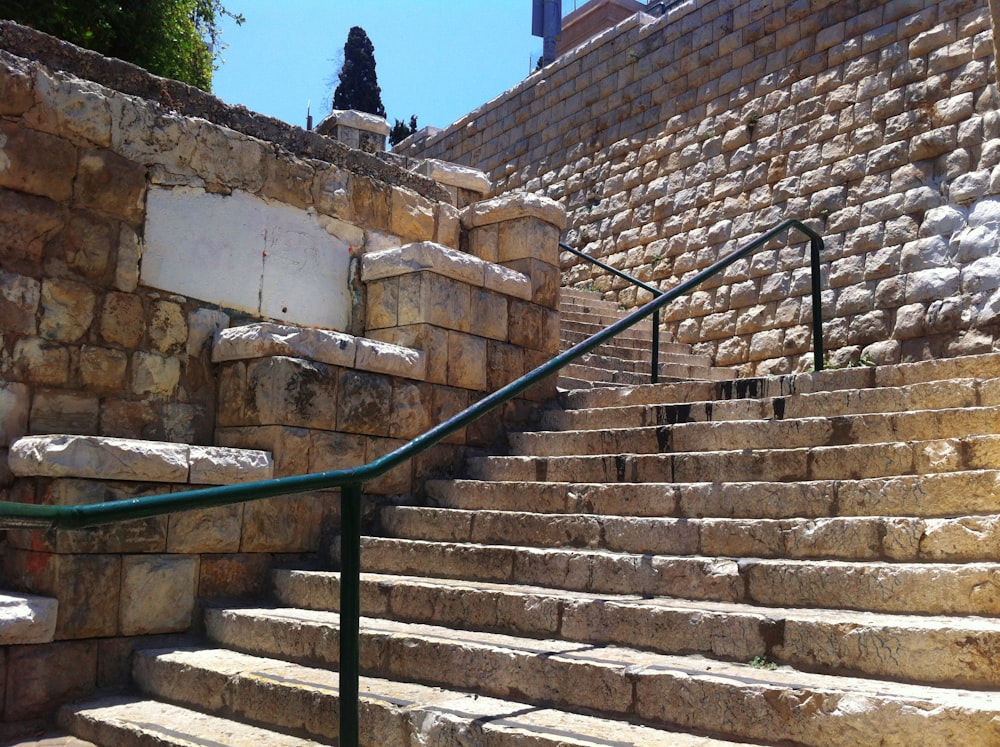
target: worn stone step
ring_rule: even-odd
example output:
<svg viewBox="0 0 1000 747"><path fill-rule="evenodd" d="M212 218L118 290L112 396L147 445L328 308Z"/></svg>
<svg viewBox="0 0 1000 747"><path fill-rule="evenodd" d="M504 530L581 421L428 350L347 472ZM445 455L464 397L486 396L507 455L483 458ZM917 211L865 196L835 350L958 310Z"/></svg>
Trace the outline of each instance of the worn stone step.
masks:
<svg viewBox="0 0 1000 747"><path fill-rule="evenodd" d="M646 373L651 369L651 357L649 352L633 357L623 357L605 354L603 350L596 353L587 354L576 360L578 364L600 368ZM711 367L711 359L706 356L693 355L689 353L660 353L660 368L668 364L684 365L707 368Z"/></svg>
<svg viewBox="0 0 1000 747"><path fill-rule="evenodd" d="M585 339L605 329L607 325L597 325L586 323L570 321L562 321L560 324L560 332L561 336L576 334L580 334ZM652 338L651 330L630 328L621 332L612 339L616 340L626 340L638 342L642 341L648 346Z"/></svg>
<svg viewBox="0 0 1000 747"><path fill-rule="evenodd" d="M1000 388L997 380L956 379L945 382L928 382L899 387L842 390L757 399L705 400L674 404L642 404L586 409L549 409L542 414L540 427L553 430L581 430L591 428L606 428L610 424L620 428L699 422L715 422L735 420L789 419L822 416L839 416L919 410L992 406L1000 404Z"/></svg>
<svg viewBox="0 0 1000 747"><path fill-rule="evenodd" d="M500 456L474 457L467 460L467 476L472 479L498 481L609 482L704 482L708 476L716 482L780 482L868 478L996 468L1000 465L1000 435L986 435L918 441L810 447L806 448L678 452L667 454L634 454L555 456Z"/></svg>
<svg viewBox="0 0 1000 747"><path fill-rule="evenodd" d="M913 517L839 517L815 519L697 519L567 514L390 506L382 509L380 527L391 537L429 541L540 547L579 547L629 553L807 559L886 560L905 562L990 562L1000 557L1000 514L929 519Z"/></svg>
<svg viewBox="0 0 1000 747"><path fill-rule="evenodd" d="M627 313L616 309L612 312L598 311L576 307L560 308L560 318L562 322L569 322L590 325L597 331L612 325L625 317ZM648 318L636 323L629 328L638 331L652 331L652 320Z"/></svg>
<svg viewBox="0 0 1000 747"><path fill-rule="evenodd" d="M1000 492L1000 470L973 470L853 480L830 480L791 482L602 483L496 482L469 480L429 480L424 487L433 504L451 509L531 511L547 513L593 514L644 517L776 519L869 516L940 518L994 513L997 509L997 496Z"/></svg>
<svg viewBox="0 0 1000 747"><path fill-rule="evenodd" d="M809 671L843 671L916 682L940 683L970 687L1000 686L1000 671L992 664L1000 639L1000 621L991 618L897 615L851 611L791 609L728 603L558 591L540 587L365 573L361 579L361 614L403 621L590 643L621 645L667 654L696 653L742 663L761 656ZM283 571L273 573L276 598L285 606L316 610L339 611L340 576L337 572Z"/></svg>
<svg viewBox="0 0 1000 747"><path fill-rule="evenodd" d="M639 454L779 448L790 449L806 447L885 443L990 433L1000 430L1000 406L982 408L974 407L775 420L771 419L689 423L643 427L510 433L508 439L512 453L521 455L554 456L581 454Z"/></svg>
<svg viewBox="0 0 1000 747"><path fill-rule="evenodd" d="M565 745L607 745L606 735L614 733L619 745L711 747L735 743L541 707L526 707L525 703L388 679L361 677L359 741L368 747L404 747L408 745L486 745L490 747L561 747ZM198 707L218 709L248 718L265 719L287 729L305 732L327 744L338 737L339 677L335 671L220 649L140 652L136 660L137 675L144 687L160 696ZM312 625L306 636L318 629Z"/></svg>
<svg viewBox="0 0 1000 747"><path fill-rule="evenodd" d="M362 618L360 652L362 670L370 675L466 690L485 696L506 698L516 694L519 701L617 717L635 718L651 725L678 726L735 738L826 747L885 745L886 734L904 745L991 745L1000 740L1000 704L992 691L961 690L807 673L784 667L771 671L694 655L676 656L613 646L585 645L578 642L528 638L377 619ZM286 609L208 610L205 630L214 641L235 644L256 655L335 663L338 658L339 617L333 612Z"/></svg>
<svg viewBox="0 0 1000 747"><path fill-rule="evenodd" d="M979 379L984 380L1000 378L1000 352L983 355L931 360L888 366L851 368L767 377L759 377L721 382L699 394L694 390L669 384L662 384L566 393L559 399L565 408L581 409L646 404L669 404L703 400L782 397L807 393L882 387L901 387L912 384L953 379Z"/></svg>
<svg viewBox="0 0 1000 747"><path fill-rule="evenodd" d="M101 745L119 747L190 747L194 746L269 747L304 747L322 743L246 724L175 705L144 698L116 696L65 706L60 710L59 721L62 726L76 735Z"/></svg>
<svg viewBox="0 0 1000 747"><path fill-rule="evenodd" d="M647 356L651 354L651 336L639 335L629 335L625 332L620 334L609 341L601 344L598 350L618 350L643 351ZM565 350L587 339L599 330L592 330L588 332L575 332L564 329L560 329L560 349ZM661 334L660 345L661 353L691 353L691 346L687 344L674 342L666 335Z"/></svg>
<svg viewBox="0 0 1000 747"><path fill-rule="evenodd" d="M595 386L612 386L642 384L650 381L650 372L639 369L635 371L599 368L589 364L570 364L562 369L565 376L591 382ZM735 372L725 369L679 363L660 363L659 375L662 380L698 380L717 381L735 377Z"/></svg>
<svg viewBox="0 0 1000 747"><path fill-rule="evenodd" d="M1000 612L1000 563L902 563L874 561L771 559L617 552L585 548L548 548L364 537L362 541L362 567L380 573L534 585L594 593L632 594L760 604L770 606L846 609L876 612L951 615L993 615Z"/></svg>

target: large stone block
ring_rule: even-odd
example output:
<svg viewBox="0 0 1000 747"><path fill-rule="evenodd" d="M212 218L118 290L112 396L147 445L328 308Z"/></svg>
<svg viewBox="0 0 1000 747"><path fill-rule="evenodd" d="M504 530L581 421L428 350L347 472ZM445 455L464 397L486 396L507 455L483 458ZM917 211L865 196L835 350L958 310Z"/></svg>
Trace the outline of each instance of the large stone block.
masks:
<svg viewBox="0 0 1000 747"><path fill-rule="evenodd" d="M3 382L0 386L0 447L7 447L17 439L26 434L28 430L28 417L31 393L29 387L24 384L9 382Z"/></svg>
<svg viewBox="0 0 1000 747"><path fill-rule="evenodd" d="M273 476L282 477L306 473L310 471L311 435L318 432L303 428L284 426L251 426L218 428L216 432L216 442L222 446L263 450L270 453L273 463Z"/></svg>
<svg viewBox="0 0 1000 747"><path fill-rule="evenodd" d="M154 633L181 632L189 629L193 618L197 576L198 558L173 555L132 555L121 558L121 591L119 615L119 630L122 635L145 635Z"/></svg>
<svg viewBox="0 0 1000 747"><path fill-rule="evenodd" d="M64 386L68 381L70 356L67 348L59 344L33 337L19 339L14 345L13 358L13 369L15 378L25 382L45 385Z"/></svg>
<svg viewBox="0 0 1000 747"><path fill-rule="evenodd" d="M336 426L327 429L348 433L388 436L393 415L391 406L392 400L392 380L384 375L347 369L340 372L338 383L338 395L336 411Z"/></svg>
<svg viewBox="0 0 1000 747"><path fill-rule="evenodd" d="M422 351L425 357L424 380L430 383L442 384L447 382L448 355L447 350L448 330L428 324L413 324L399 327L369 331L372 338Z"/></svg>
<svg viewBox="0 0 1000 747"><path fill-rule="evenodd" d="M477 391L485 391L487 382L487 342L485 338L459 332L449 331L448 336L448 384L454 386Z"/></svg>
<svg viewBox="0 0 1000 747"><path fill-rule="evenodd" d="M8 121L0 121L0 186L35 195L44 196L56 201L66 201L72 196L74 179L77 171L77 149L69 142L59 137L18 126Z"/></svg>
<svg viewBox="0 0 1000 747"><path fill-rule="evenodd" d="M42 284L41 302L43 314L39 327L40 334L45 338L68 342L76 342L87 332L94 317L96 295L88 286L74 281L58 279L44 280Z"/></svg>
<svg viewBox="0 0 1000 747"><path fill-rule="evenodd" d="M395 186L391 191L389 202L390 213L389 228L390 232L401 237L405 241L429 241L434 238L435 224L434 205L427 199L407 189Z"/></svg>
<svg viewBox="0 0 1000 747"><path fill-rule="evenodd" d="M471 325L471 286L467 283L438 275L432 272L418 272L399 277L398 325L402 326L425 323L451 330L469 332Z"/></svg>
<svg viewBox="0 0 1000 747"><path fill-rule="evenodd" d="M41 283L35 279L17 274L0 271L0 318L4 319L3 328L6 333L34 336L37 331L37 312L41 298Z"/></svg>
<svg viewBox="0 0 1000 747"><path fill-rule="evenodd" d="M58 706L90 693L96 686L98 666L98 644L95 640L12 647L8 652L7 663L8 681L17 685L5 688L4 719L10 722L52 718Z"/></svg>
<svg viewBox="0 0 1000 747"><path fill-rule="evenodd" d="M516 260L534 258L554 267L559 266L559 229L550 223L535 218L525 217L503 222L499 225L498 246L498 261L503 264Z"/></svg>
<svg viewBox="0 0 1000 747"><path fill-rule="evenodd" d="M235 552L239 549L240 543L243 509L243 503L233 505L175 513L167 517L168 526L166 538L166 551L172 553L220 553Z"/></svg>
<svg viewBox="0 0 1000 747"><path fill-rule="evenodd" d="M80 350L79 363L80 380L89 391L98 392L122 392L125 387L128 361L128 357L125 352L118 349L84 345Z"/></svg>
<svg viewBox="0 0 1000 747"><path fill-rule="evenodd" d="M139 297L131 294L114 292L105 296L100 321L100 332L103 339L108 343L131 349L137 348L142 339L145 328L145 319L142 301Z"/></svg>
<svg viewBox="0 0 1000 747"><path fill-rule="evenodd" d="M5 561L5 575L15 587L32 593L55 598L59 603L55 639L78 639L116 635L118 629L118 613L121 560L118 555L67 555L8 548Z"/></svg>
<svg viewBox="0 0 1000 747"><path fill-rule="evenodd" d="M134 226L142 225L145 204L146 174L143 166L108 151L91 151L81 155L74 188L74 197L77 205L96 210L122 220Z"/></svg>
<svg viewBox="0 0 1000 747"><path fill-rule="evenodd" d="M558 311L512 298L509 310L509 342L531 350L555 354L558 350L559 342L559 316Z"/></svg>
<svg viewBox="0 0 1000 747"><path fill-rule="evenodd" d="M63 207L47 198L30 195L8 189L0 188L0 210L5 218L0 224L0 256L8 267L13 267L8 263L23 260L36 264L40 261L45 245L52 236L56 235L66 220Z"/></svg>
<svg viewBox="0 0 1000 747"><path fill-rule="evenodd" d="M508 299L503 295L489 290L474 288L471 294L471 301L472 317L470 327L470 332L479 337L495 340L506 340L508 336Z"/></svg>
<svg viewBox="0 0 1000 747"><path fill-rule="evenodd" d="M329 493L317 492L303 495L282 496L249 502L244 506L243 530L240 551L246 553L287 553L316 552L319 548L324 523L323 519L326 506L336 497Z"/></svg>
<svg viewBox="0 0 1000 747"><path fill-rule="evenodd" d="M98 431L99 415L99 402L96 396L86 393L69 392L58 390L43 390L36 393L32 403L30 418L30 431L35 434L61 433L66 434L91 434Z"/></svg>
<svg viewBox="0 0 1000 747"><path fill-rule="evenodd" d="M247 425L286 425L313 428L331 429L337 418L338 368L298 358L275 356L254 361L247 366L247 384L245 413Z"/></svg>
<svg viewBox="0 0 1000 747"><path fill-rule="evenodd" d="M267 592L269 588L271 556L263 553L214 554L201 556L199 566L198 597L208 599L219 597L231 598L238 597L259 598Z"/></svg>
<svg viewBox="0 0 1000 747"><path fill-rule="evenodd" d="M0 646L23 645L49 642L53 640L56 623L58 604L55 599L26 594L0 593Z"/></svg>

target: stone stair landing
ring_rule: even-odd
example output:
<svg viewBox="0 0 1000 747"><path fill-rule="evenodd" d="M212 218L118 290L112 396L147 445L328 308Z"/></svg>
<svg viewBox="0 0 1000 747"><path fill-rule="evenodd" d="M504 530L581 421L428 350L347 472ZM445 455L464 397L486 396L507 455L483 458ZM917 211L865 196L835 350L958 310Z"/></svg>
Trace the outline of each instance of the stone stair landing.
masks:
<svg viewBox="0 0 1000 747"><path fill-rule="evenodd" d="M595 387L650 383L651 378L652 320L644 320L563 369L557 384L561 389L583 389ZM628 314L613 302L603 300L599 294L592 291L563 287L560 291L560 351L564 351L611 325ZM710 357L693 354L689 345L673 342L662 333L659 345L659 381L699 380L718 381L734 379L736 375L732 370L713 366Z"/></svg>

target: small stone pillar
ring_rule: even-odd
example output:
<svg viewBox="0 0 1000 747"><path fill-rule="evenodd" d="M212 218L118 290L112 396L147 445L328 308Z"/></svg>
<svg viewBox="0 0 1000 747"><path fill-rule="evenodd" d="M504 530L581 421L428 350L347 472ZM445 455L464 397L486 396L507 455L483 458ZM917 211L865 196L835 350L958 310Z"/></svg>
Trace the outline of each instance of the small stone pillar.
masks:
<svg viewBox="0 0 1000 747"><path fill-rule="evenodd" d="M372 153L385 151L390 128L384 118L355 110L334 110L316 126L316 133L336 139L349 147Z"/></svg>

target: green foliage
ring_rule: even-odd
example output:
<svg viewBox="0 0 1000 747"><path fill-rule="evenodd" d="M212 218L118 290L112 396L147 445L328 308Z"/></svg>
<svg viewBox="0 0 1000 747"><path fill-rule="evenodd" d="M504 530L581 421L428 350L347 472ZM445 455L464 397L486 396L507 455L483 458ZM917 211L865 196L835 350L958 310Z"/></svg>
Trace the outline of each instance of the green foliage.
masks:
<svg viewBox="0 0 1000 747"><path fill-rule="evenodd" d="M242 24L244 18L226 11L221 0L0 0L0 18L7 18L108 56L115 57L134 63L158 75L182 81L209 91L215 64L222 49L218 20L225 14Z"/></svg>
<svg viewBox="0 0 1000 747"><path fill-rule="evenodd" d="M748 662L748 665L754 668L768 670L777 670L777 664L767 656L756 656Z"/></svg>
<svg viewBox="0 0 1000 747"><path fill-rule="evenodd" d="M385 111L381 99L381 90L377 82L376 65L373 45L363 28L355 26L350 29L344 48L344 62L338 76L339 83L334 93L332 104L334 110L344 110L351 109L385 117Z"/></svg>
<svg viewBox="0 0 1000 747"><path fill-rule="evenodd" d="M400 142L416 132L418 128L416 115L411 115L410 119L408 124L396 118L394 124L390 131L389 138L390 145L394 145Z"/></svg>

